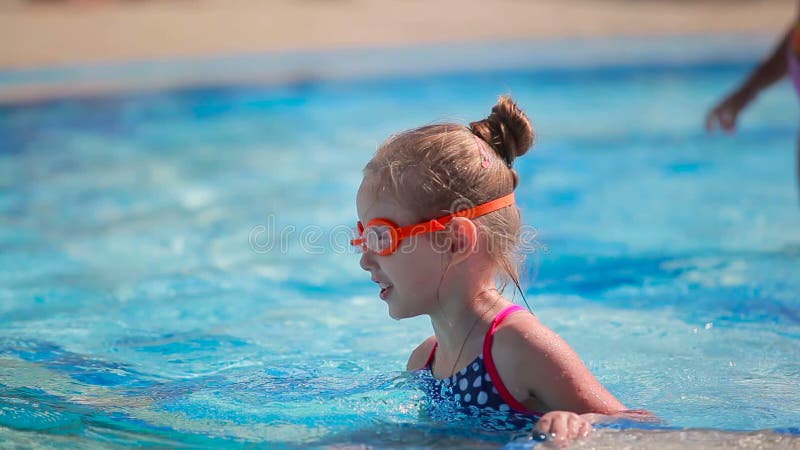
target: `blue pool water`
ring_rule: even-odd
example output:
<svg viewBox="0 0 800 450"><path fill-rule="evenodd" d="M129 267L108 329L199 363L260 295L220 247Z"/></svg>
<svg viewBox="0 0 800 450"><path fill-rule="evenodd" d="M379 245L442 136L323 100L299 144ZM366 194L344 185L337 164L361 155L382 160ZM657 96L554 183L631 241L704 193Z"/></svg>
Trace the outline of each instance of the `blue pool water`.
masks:
<svg viewBox="0 0 800 450"><path fill-rule="evenodd" d="M525 284L532 310L573 345L600 380L628 406L653 410L669 429L770 430L797 435L800 422L800 212L794 154L798 120L797 103L787 83L774 87L747 110L736 137L707 136L701 127L706 108L747 73L759 54L737 59L596 62L380 76L322 78L294 83L213 85L54 99L0 106L0 439L24 446L148 445L206 447L263 444L275 447L334 446L499 447L516 439L511 432L483 429L470 418L455 418L428 405L412 378L402 372L409 351L432 331L424 318L396 322L388 318L375 286L358 266L358 257L344 245L355 218L354 198L362 168L378 144L392 132L435 121L467 122L484 116L499 94L510 93L528 111L539 134L535 149L516 163L522 179L517 194L527 224L538 230L536 251L528 255Z"/></svg>

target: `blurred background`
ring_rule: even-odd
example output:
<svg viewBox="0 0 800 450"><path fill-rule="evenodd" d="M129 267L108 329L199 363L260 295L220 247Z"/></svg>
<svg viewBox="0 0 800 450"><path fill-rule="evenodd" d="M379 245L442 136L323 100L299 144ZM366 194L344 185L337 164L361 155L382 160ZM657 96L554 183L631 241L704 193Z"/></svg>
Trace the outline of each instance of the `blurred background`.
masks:
<svg viewBox="0 0 800 450"><path fill-rule="evenodd" d="M576 38L586 37L691 35L720 33L778 35L794 15L794 2L790 0L765 0L631 1L621 0L457 1L388 0L382 1L347 0L0 0L0 69L23 69L84 63L162 59L183 57L348 48L384 48L425 43L482 42L489 40ZM221 75L195 71L181 76L183 82L205 77L221 79ZM36 95L29 86L16 85L17 97ZM79 89L98 90L112 83L108 79ZM226 77L259 77L259 72L245 74L230 73Z"/></svg>

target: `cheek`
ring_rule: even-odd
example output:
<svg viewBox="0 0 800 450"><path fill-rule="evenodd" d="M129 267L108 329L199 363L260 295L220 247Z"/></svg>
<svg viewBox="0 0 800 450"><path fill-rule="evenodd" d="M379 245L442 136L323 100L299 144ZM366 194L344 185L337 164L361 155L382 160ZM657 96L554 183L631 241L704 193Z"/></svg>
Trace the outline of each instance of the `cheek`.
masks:
<svg viewBox="0 0 800 450"><path fill-rule="evenodd" d="M430 233L412 237L408 239L403 240L397 250L397 254L412 255L421 262L428 262L440 265L442 261L446 260L450 243L446 241L446 236L436 233Z"/></svg>
<svg viewBox="0 0 800 450"><path fill-rule="evenodd" d="M446 264L446 255L431 248L430 243L423 240L418 240L418 242L404 242L398 250L394 263L396 272L407 281L414 284L418 288L422 288L426 287L432 283L436 284L440 281L442 273Z"/></svg>

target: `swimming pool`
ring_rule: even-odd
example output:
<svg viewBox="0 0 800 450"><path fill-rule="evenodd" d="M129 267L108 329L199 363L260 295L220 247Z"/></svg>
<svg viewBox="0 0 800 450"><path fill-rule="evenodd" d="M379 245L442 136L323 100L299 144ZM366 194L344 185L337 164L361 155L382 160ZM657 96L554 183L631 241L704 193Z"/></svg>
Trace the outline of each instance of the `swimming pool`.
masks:
<svg viewBox="0 0 800 450"><path fill-rule="evenodd" d="M746 113L737 137L706 137L701 124L707 107L746 73L768 41L762 40L746 53L734 38L716 59L685 59L680 49L708 45L701 37L656 44L642 43L614 50L621 57L571 60L558 57L572 43L529 44L543 59L503 69L482 66L395 75L323 76L292 83L237 83L80 96L0 106L0 439L22 445L89 447L132 444L199 447L266 445L275 447L328 446L530 448L511 433L477 429L470 419L430 413L413 380L402 372L409 351L431 332L425 318L393 322L354 253L344 245L355 219L354 197L363 165L388 133L434 121L482 118L500 93L510 93L528 111L539 134L535 149L516 163L522 179L517 194L527 224L538 229L537 251L529 255L526 284L533 311L571 343L602 382L628 406L651 409L664 420L663 429L704 428L713 430L663 436L678 443L734 446L724 431L770 430L749 437L796 447L800 424L800 215L794 169L797 105L788 85L774 87ZM624 424L597 434L608 445L656 443L660 431L641 431ZM6 74L0 78L12 83L26 75Z"/></svg>

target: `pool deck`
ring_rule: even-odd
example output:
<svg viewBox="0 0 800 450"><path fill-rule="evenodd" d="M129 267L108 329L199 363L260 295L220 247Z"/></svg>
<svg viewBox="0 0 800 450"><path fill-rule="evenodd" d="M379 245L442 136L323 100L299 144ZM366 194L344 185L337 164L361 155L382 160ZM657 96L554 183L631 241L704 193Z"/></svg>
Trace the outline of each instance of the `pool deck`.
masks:
<svg viewBox="0 0 800 450"><path fill-rule="evenodd" d="M484 53L468 50L489 43L609 39L634 40L671 36L750 34L757 36L764 47L786 27L795 13L796 0L702 0L698 1L554 0L521 1L515 0L442 0L430 3L419 0L384 0L379 2L303 0L296 1L258 0L74 0L68 1L0 0L0 102L26 101L63 95L81 95L125 89L140 89L214 81L275 80L261 71L219 70L221 64L257 54L283 64L294 55L359 53L378 54L382 49L437 48L446 56L451 45L457 45L461 54L472 54L477 65L486 65ZM194 63L216 60L212 72L199 71L188 77L186 71L166 77L120 77L132 63L139 63L134 72L144 70L141 65L163 65L178 61ZM282 75L282 79L317 78L318 66L311 70L296 61ZM305 58L321 64L331 62L329 57ZM97 74L110 72L115 75L101 79ZM64 69L73 73L67 78L59 75ZM507 66L510 58L501 63L489 56L489 60ZM26 77L39 80L25 83Z"/></svg>
<svg viewBox="0 0 800 450"><path fill-rule="evenodd" d="M161 58L184 56L374 46L380 47L437 42L626 35L661 35L711 33L779 33L791 20L797 2L793 0L639 1L609 0L540 0L528 2L513 0L443 0L425 3L421 0L345 1L210 0L62 1L1 0L0 8L0 68L24 68L98 61Z"/></svg>

